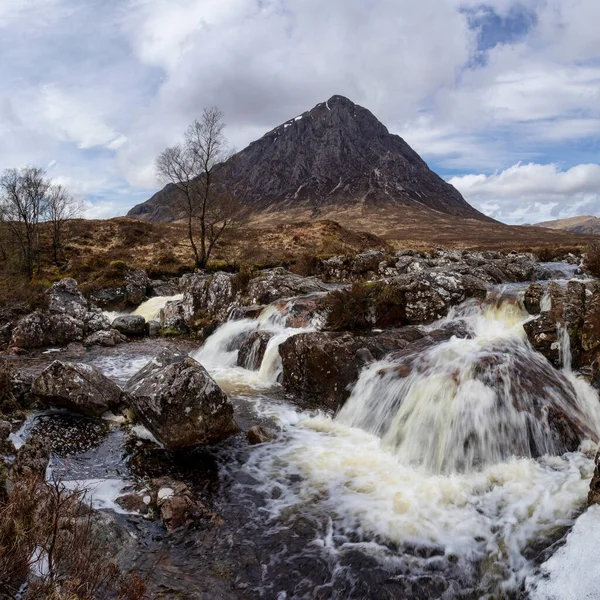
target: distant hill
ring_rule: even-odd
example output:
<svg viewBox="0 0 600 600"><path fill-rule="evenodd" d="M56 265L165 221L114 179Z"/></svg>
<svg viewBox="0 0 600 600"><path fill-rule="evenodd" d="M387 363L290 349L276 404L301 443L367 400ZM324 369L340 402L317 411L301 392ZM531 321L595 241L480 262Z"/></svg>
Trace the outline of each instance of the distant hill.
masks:
<svg viewBox="0 0 600 600"><path fill-rule="evenodd" d="M259 220L264 217L270 224L302 220L331 218L346 225L356 225L359 229L371 231L369 221L377 219L381 233L386 233L386 220L388 216L397 218L405 214L426 220L435 220L438 216L465 218L491 223L495 222L469 205L457 190L432 171L420 157L401 137L389 133L386 127L368 110L337 94L306 112L276 127L217 167L222 177L232 183L235 193ZM182 217L177 211L175 186L168 185L147 201L130 209L128 216L147 221L175 221Z"/></svg>
<svg viewBox="0 0 600 600"><path fill-rule="evenodd" d="M578 216L570 218L547 221L538 223L534 226L552 229L556 229L575 233L590 234L600 234L600 218L593 216Z"/></svg>

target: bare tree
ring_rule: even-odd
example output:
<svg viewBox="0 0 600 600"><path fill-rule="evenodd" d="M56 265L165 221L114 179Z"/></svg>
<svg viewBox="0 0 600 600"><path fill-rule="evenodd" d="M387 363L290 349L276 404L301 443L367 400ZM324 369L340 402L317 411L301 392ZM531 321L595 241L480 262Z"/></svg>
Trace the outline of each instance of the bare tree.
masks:
<svg viewBox="0 0 600 600"><path fill-rule="evenodd" d="M227 181L219 180L215 171L217 165L227 159L227 145L224 133L223 113L216 107L204 109L201 120L194 120L186 131L183 143L165 150L158 157L156 163L157 174L162 181L171 183L177 189L180 207L185 215L188 228L188 235L197 268L205 268L212 251L225 230L232 226L238 219L241 213L240 206L235 200L233 194L227 190ZM197 238L195 228L197 222L199 230L199 243L195 242Z"/></svg>
<svg viewBox="0 0 600 600"><path fill-rule="evenodd" d="M30 279L33 275L35 268L39 266L39 222L43 219L47 206L47 196L51 185L43 170L36 167L29 166L22 169L7 169L0 178L0 210L5 225L9 230L16 241L21 255L23 271Z"/></svg>
<svg viewBox="0 0 600 600"><path fill-rule="evenodd" d="M63 186L59 185L51 185L48 192L46 218L50 225L50 233L52 245L53 259L55 264L59 267L59 258L64 260L63 240L64 234L64 225L70 220L81 216L83 207L81 202L76 199L67 192Z"/></svg>

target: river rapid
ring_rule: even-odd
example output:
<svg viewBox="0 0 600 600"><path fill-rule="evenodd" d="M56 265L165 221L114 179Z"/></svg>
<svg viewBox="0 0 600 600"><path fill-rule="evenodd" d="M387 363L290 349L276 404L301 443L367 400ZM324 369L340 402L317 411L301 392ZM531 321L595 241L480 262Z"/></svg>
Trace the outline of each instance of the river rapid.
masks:
<svg viewBox="0 0 600 600"><path fill-rule="evenodd" d="M495 301L464 303L431 328L457 323L465 333L414 354L390 357L366 366L339 414L303 410L284 397L278 381L282 368L278 347L286 338L321 326L315 321L306 329L287 329L280 310L268 308L258 320L227 321L199 348L188 349L231 397L242 430L258 423L278 430L276 441L251 447L241 434L212 448L172 457L151 442L120 430L62 413L41 415L29 420L21 433L24 437L33 429L56 430L59 437L79 440L80 446L56 443L51 468L64 479L87 486L97 507L114 512L116 520L134 536L121 559L124 565L149 574L153 597L302 599L323 598L383 599L414 598L537 598L542 564L555 552L585 506L600 426L600 405L596 391L571 370L568 337L563 335L563 370L555 369L529 346L522 324L530 318L519 301L521 289L495 290ZM169 534L138 516L123 514L113 500L128 484L142 477L167 474L183 479L221 515L224 524ZM166 344L160 340L126 344L83 357L122 384ZM590 437L577 451L562 453L543 420L533 416L542 396L550 396L567 413L584 420ZM257 328L273 333L258 371L237 367L237 348ZM410 375L399 377L396 366L411 365Z"/></svg>

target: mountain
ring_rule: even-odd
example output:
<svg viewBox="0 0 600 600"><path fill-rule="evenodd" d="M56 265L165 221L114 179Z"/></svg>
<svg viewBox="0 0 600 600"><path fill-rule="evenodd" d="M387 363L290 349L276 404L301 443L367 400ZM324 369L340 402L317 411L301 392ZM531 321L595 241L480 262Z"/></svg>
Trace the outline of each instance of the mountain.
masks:
<svg viewBox="0 0 600 600"><path fill-rule="evenodd" d="M390 134L385 126L368 110L337 94L327 101L275 128L216 168L233 187L235 193L255 214L296 213L304 218L325 218L333 212L351 210L357 214L366 208L389 214L390 209L433 212L444 215L487 221L492 221L469 205L457 190L433 172L414 150L398 135ZM171 221L179 218L174 205L175 186L168 185L147 201L130 209L128 216L151 221Z"/></svg>
<svg viewBox="0 0 600 600"><path fill-rule="evenodd" d="M600 218L587 215L589 216L580 216L537 223L535 226L551 229L557 229L575 233L594 234L600 234Z"/></svg>

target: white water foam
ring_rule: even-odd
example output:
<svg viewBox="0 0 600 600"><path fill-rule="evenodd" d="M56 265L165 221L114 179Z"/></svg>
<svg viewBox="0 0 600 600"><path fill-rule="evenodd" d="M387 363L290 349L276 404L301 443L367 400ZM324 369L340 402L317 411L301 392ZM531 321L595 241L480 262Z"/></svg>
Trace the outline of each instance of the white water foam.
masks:
<svg viewBox="0 0 600 600"><path fill-rule="evenodd" d="M183 294L177 294L179 295L153 297L139 305L132 314L135 315L143 316L146 321L156 320L158 321L160 317L160 312L168 302L180 300L183 298Z"/></svg>
<svg viewBox="0 0 600 600"><path fill-rule="evenodd" d="M536 367L551 367L529 347L521 326L528 317L516 303L506 303L491 307L464 306L452 316L466 321L473 338L454 338L424 352L428 367L394 383L377 373L398 364L389 360L370 366L362 374L350 398L336 419L323 415L308 417L299 415L297 426L288 416L281 420L289 423L281 441L255 448L245 468L258 480L269 499L266 509L276 521L298 512L330 518L333 530L320 542L324 547L334 545L339 552L358 536L370 549L391 542L400 548L393 558L403 570L415 568L401 549L408 546L441 548L440 564L458 564L464 573L481 569L477 577L482 594L517 589L536 569L527 557L527 546L561 535L584 504L593 470L595 445L587 440L578 451L531 458L520 444L523 418L510 402L501 403L503 410L498 410L496 391L473 377L473 369L495 344L501 347L494 355L500 362L483 363L483 372L495 372L498 367L505 382L512 372L502 366L516 352L516 362L533 360ZM584 381L570 372L556 375L555 401L562 402L559 391L567 393L564 408L584 416L589 429L597 435L600 425L597 393ZM521 456L508 456L500 438L507 434L505 420L514 427L507 430L524 452ZM483 434L474 454L468 428ZM543 428L531 435L545 441ZM506 399L515 399L514 391Z"/></svg>
<svg viewBox="0 0 600 600"><path fill-rule="evenodd" d="M282 370L281 358L279 354L279 346L291 336L315 330L315 324L311 323L305 328L293 328L286 325L292 300L283 305L269 305L256 320L246 319L228 321L218 328L192 356L205 367L220 385L227 391L239 390L244 388L263 389L275 386ZM268 342L259 368L256 372L236 365L240 346L254 331L264 331L273 334Z"/></svg>

